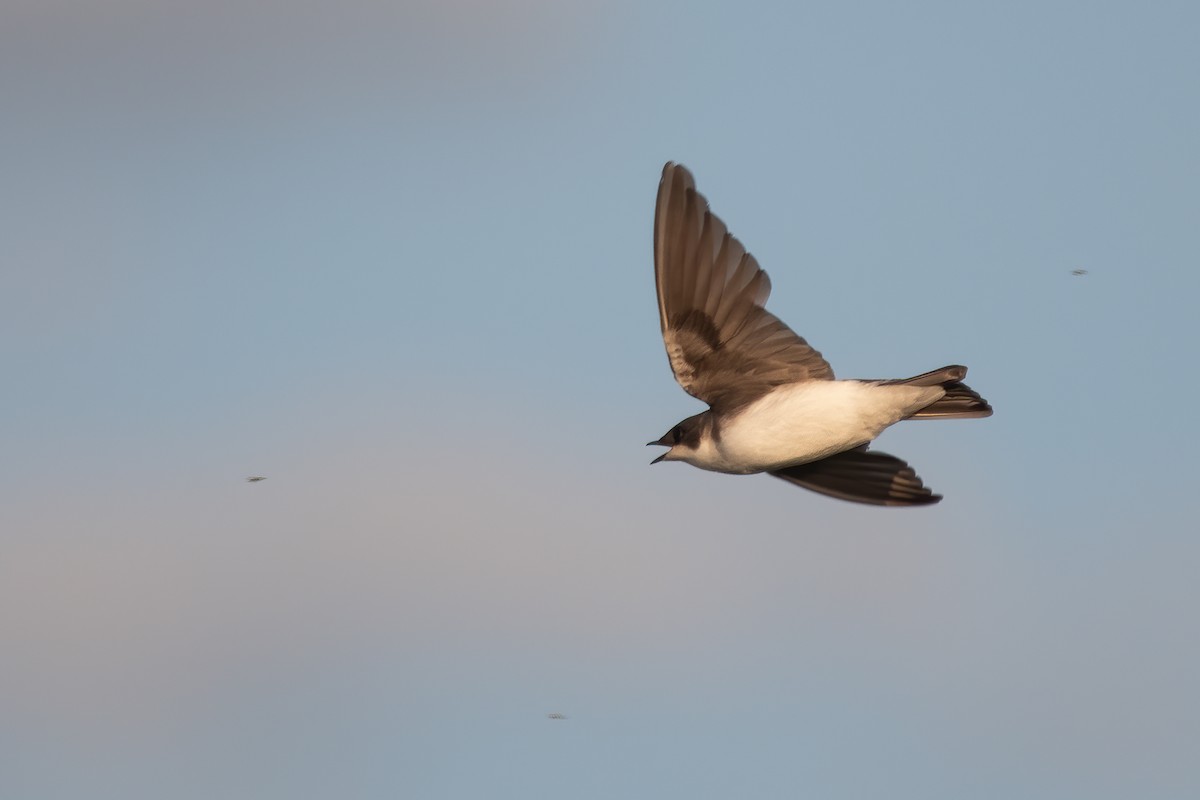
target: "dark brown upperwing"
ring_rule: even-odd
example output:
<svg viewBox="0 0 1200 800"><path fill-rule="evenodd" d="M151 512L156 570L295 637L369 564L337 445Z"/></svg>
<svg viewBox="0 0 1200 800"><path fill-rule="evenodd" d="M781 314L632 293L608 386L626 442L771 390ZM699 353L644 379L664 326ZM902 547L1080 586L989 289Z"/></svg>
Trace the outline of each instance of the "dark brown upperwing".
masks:
<svg viewBox="0 0 1200 800"><path fill-rule="evenodd" d="M888 454L869 450L864 446L820 460L769 473L804 488L844 500L866 504L892 506L912 506L935 504L943 498L931 492L906 462Z"/></svg>
<svg viewBox="0 0 1200 800"><path fill-rule="evenodd" d="M687 392L721 410L736 408L782 384L809 380L832 380L834 373L822 356L763 306L770 294L770 279L741 244L709 210L705 198L696 191L692 176L684 167L670 162L665 165L657 199L654 237L656 282L662 331L670 363L678 382Z"/></svg>

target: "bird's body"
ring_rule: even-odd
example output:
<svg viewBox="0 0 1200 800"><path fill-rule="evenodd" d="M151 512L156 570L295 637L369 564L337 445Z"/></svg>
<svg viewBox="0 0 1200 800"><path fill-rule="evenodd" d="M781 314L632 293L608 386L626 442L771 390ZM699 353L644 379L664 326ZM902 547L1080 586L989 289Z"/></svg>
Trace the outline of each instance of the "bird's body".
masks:
<svg viewBox="0 0 1200 800"><path fill-rule="evenodd" d="M681 453L678 459L707 470L738 474L759 473L816 461L872 441L886 428L944 396L945 392L939 387L922 387L851 380L805 382L780 386L739 411L720 417L709 414L709 435L702 437L696 451Z"/></svg>
<svg viewBox="0 0 1200 800"><path fill-rule="evenodd" d="M771 286L766 274L711 211L687 169L668 162L660 184L655 223L655 269L662 333L670 365L682 388L710 405L710 409L683 421L654 443L671 448L654 461L683 461L706 470L738 474L766 472L812 490L846 500L879 505L923 505L939 501L904 461L866 448L885 428L907 418L984 418L993 412L986 401L962 382L967 368L954 365L903 380L835 380L831 367L816 350L764 307Z"/></svg>

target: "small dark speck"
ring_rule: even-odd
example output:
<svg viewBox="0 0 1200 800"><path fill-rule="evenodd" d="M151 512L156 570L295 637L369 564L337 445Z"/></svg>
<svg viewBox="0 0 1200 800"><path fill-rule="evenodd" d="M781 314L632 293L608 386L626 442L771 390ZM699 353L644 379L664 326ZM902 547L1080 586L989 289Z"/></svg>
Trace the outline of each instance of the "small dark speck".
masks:
<svg viewBox="0 0 1200 800"><path fill-rule="evenodd" d="M554 712L546 715L548 719L557 720L564 720L569 718L567 716L561 713Z"/></svg>
<svg viewBox="0 0 1200 800"><path fill-rule="evenodd" d="M1088 271L1085 269L1073 269L1070 273L1074 276L1083 276L1088 274Z"/></svg>
<svg viewBox="0 0 1200 800"><path fill-rule="evenodd" d="M267 478L264 476L252 476L246 478L247 482L257 482L265 480Z"/></svg>

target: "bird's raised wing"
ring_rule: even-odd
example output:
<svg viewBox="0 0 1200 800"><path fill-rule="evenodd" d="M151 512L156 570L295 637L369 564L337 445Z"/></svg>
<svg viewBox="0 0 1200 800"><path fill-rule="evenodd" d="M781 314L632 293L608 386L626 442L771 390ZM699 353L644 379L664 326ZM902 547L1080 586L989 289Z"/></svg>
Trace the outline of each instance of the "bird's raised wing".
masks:
<svg viewBox="0 0 1200 800"><path fill-rule="evenodd" d="M687 392L724 412L744 405L780 385L807 380L832 380L834 371L818 352L763 306L770 293L770 279L744 247L709 210L705 198L696 191L693 178L685 168L669 161L664 168L657 199L654 237L656 282L661 326L668 357L677 381Z"/></svg>

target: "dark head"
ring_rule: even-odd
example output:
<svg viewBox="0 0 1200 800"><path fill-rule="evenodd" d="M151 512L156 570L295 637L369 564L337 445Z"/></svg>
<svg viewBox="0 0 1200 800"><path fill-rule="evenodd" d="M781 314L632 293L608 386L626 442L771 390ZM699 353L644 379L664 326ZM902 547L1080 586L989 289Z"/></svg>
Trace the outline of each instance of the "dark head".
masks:
<svg viewBox="0 0 1200 800"><path fill-rule="evenodd" d="M669 450L656 458L651 463L657 463L664 460L687 460L687 456L695 453L700 444L709 412L704 412L681 421L658 440L647 443L647 446L654 445L667 446Z"/></svg>

